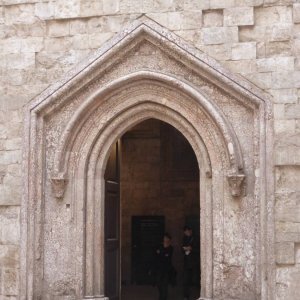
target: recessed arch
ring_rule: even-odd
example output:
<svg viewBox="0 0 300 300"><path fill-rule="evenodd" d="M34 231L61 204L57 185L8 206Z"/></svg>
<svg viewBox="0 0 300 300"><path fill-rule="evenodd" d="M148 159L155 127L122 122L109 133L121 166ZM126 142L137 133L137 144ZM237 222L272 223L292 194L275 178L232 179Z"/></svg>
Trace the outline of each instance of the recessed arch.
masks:
<svg viewBox="0 0 300 300"><path fill-rule="evenodd" d="M74 115L67 126L61 138L61 141L56 152L54 177L59 177L59 174L65 174L67 170L69 150L72 146L73 140L85 118L88 118L91 110L95 109L95 103L98 98L104 97L108 94L121 88L125 89L127 85L134 84L138 85L140 81L147 80L164 84L176 89L182 93L186 94L198 102L203 111L209 116L218 127L221 132L227 146L227 150L231 165L231 173L243 173L243 160L240 146L234 131L231 126L222 113L218 108L193 86L170 75L149 71L140 71L118 79L93 94L80 108Z"/></svg>

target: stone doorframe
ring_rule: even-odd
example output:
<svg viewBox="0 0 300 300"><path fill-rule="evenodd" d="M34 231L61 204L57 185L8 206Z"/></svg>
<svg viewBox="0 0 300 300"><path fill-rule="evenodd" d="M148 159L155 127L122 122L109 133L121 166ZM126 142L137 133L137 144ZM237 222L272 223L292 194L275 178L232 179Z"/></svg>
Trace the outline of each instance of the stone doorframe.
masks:
<svg viewBox="0 0 300 300"><path fill-rule="evenodd" d="M221 261L223 240L221 223L224 221L221 213L225 198L235 201L244 196L247 182L240 143L230 122L219 107L193 84L178 77L149 68L129 73L101 86L94 81L103 65L124 46L144 38L168 47L181 56L182 61L186 60L193 64L193 68L205 74L218 86L235 96L240 95L244 105L256 112L260 130L257 139L259 144L257 165L261 172L256 184L260 202L260 229L258 241L256 288L262 299L273 299L274 282L273 235L273 201L272 120L271 102L267 96L249 83L232 75L215 62L187 44L174 35L147 18L141 18L135 22L76 68L61 81L48 89L28 105L26 112L26 120L24 159L24 195L22 205L22 230L20 299L38 299L43 296L43 276L44 272L43 257L43 217L44 201L50 199L49 186L52 190L52 201L66 201L71 206L76 238L76 252L81 259L75 262L76 270L74 277L76 296L80 295L83 299L104 299L104 208L104 172L111 145L130 128L146 119L153 118L169 123L182 133L190 143L197 157L200 173L201 265L201 298L214 299L214 272L220 272L213 263L217 256ZM48 120L59 111L64 109L64 104L73 101L72 97L80 103L74 113L66 118L66 122L61 125L61 133L53 138L55 147L50 168L46 163L48 154L51 150L46 149L45 133Z"/></svg>

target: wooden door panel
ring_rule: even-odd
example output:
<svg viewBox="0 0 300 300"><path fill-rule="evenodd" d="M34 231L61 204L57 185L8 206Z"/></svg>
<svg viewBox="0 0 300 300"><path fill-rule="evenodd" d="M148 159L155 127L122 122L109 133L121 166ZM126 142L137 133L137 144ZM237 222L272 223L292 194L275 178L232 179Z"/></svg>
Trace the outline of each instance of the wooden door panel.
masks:
<svg viewBox="0 0 300 300"><path fill-rule="evenodd" d="M112 300L119 300L120 290L120 197L119 168L120 164L119 151L119 145L118 142L112 146L110 156L108 160L105 175L105 296Z"/></svg>

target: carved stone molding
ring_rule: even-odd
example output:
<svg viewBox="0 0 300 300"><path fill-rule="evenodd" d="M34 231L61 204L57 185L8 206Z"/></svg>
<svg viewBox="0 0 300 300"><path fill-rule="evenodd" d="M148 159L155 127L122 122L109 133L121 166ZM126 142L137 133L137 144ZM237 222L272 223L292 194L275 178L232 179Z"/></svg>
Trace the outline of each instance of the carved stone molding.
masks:
<svg viewBox="0 0 300 300"><path fill-rule="evenodd" d="M64 173L59 173L53 176L52 176L51 180L52 192L55 198L60 199L62 199L64 195L66 186L68 181Z"/></svg>
<svg viewBox="0 0 300 300"><path fill-rule="evenodd" d="M231 192L231 195L234 197L238 197L242 196L244 188L245 175L244 174L240 174L230 173L232 174L228 174L227 177L229 184Z"/></svg>

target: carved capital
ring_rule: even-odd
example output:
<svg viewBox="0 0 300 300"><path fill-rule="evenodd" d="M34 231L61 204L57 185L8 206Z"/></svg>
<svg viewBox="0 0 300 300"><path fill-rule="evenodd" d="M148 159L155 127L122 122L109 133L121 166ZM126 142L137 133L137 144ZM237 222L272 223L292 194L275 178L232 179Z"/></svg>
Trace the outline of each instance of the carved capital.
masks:
<svg viewBox="0 0 300 300"><path fill-rule="evenodd" d="M242 195L245 177L245 175L244 174L240 174L230 173L232 174L228 174L227 177L231 191L232 196L234 197L238 197Z"/></svg>
<svg viewBox="0 0 300 300"><path fill-rule="evenodd" d="M51 177L52 192L55 198L60 199L62 199L64 195L65 189L67 184L67 180L64 173L59 173Z"/></svg>

